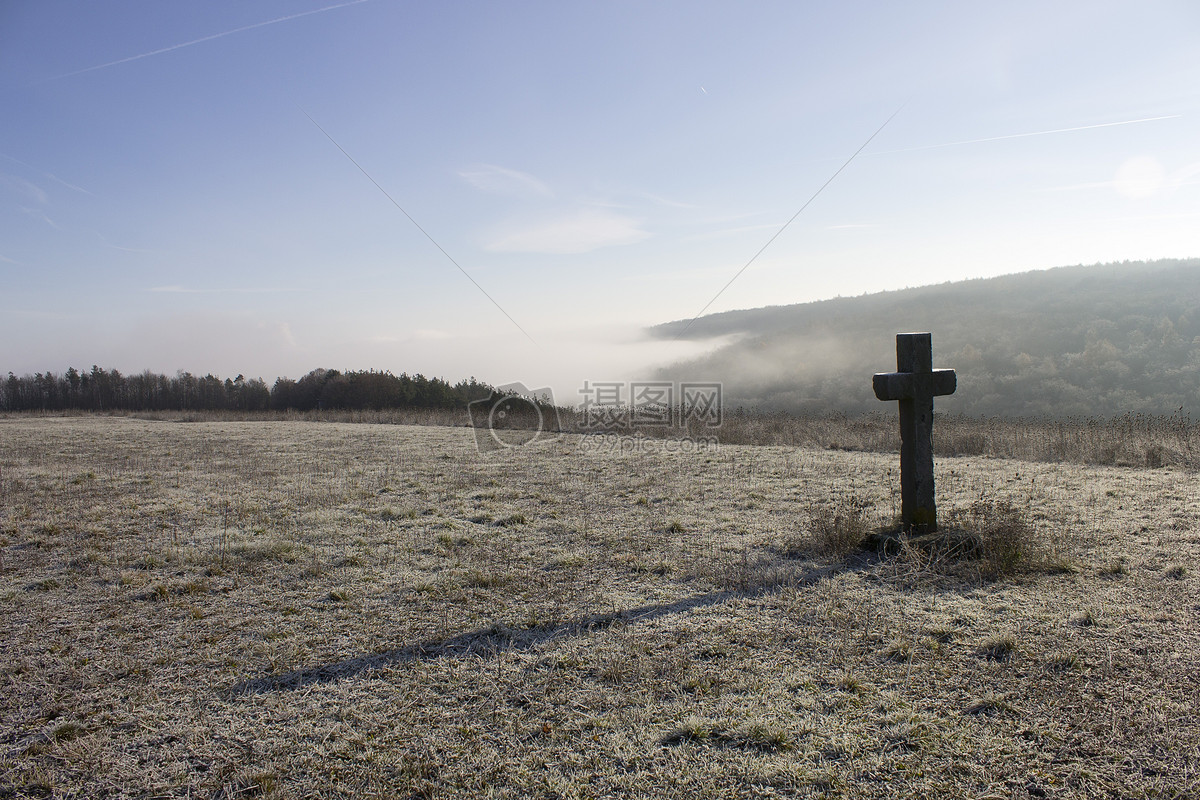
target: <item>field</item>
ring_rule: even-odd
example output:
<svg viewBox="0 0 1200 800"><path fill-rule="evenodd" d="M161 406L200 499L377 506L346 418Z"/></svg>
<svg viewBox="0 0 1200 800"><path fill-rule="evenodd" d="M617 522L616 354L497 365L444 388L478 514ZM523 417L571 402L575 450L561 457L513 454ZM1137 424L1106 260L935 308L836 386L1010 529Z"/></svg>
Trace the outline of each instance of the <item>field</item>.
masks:
<svg viewBox="0 0 1200 800"><path fill-rule="evenodd" d="M480 455L471 429L368 424L13 417L0 421L0 798L33 797L1020 797L1194 797L1200 794L1200 594L1200 483L1189 469L1049 463L980 456L938 456L938 494L945 530L996 528L1016 541L1009 560L906 548L888 557L851 547L860 534L892 525L899 505L895 454L731 443L699 451L663 439L607 449L599 438L574 436Z"/></svg>

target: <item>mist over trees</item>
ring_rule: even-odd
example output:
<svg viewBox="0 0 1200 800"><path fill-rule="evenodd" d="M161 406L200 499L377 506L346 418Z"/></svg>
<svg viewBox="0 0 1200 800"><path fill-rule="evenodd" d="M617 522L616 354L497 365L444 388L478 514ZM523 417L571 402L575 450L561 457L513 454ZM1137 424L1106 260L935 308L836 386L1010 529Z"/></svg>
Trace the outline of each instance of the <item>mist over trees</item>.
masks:
<svg viewBox="0 0 1200 800"><path fill-rule="evenodd" d="M708 355L664 368L656 377L674 381L721 381L724 407L800 413L858 412L882 410L871 389L871 374L895 370L895 333L925 329L933 334L934 366L957 370L958 392L936 400L938 411L978 415L1029 416L1116 416L1127 413L1168 414L1200 410L1200 258L1068 267L802 304L727 312L698 318L684 333L685 321L652 327L653 337L727 341ZM453 384L439 378L371 371L313 370L299 379L279 378L270 387L260 378L224 378L180 372L171 377L150 372L128 375L96 367L0 378L0 411L178 411L223 410L245 412L297 410L465 409L471 401L491 397L494 388L473 378Z"/></svg>
<svg viewBox="0 0 1200 800"><path fill-rule="evenodd" d="M723 382L725 405L794 412L868 411L882 408L871 389L871 373L895 370L895 333L910 331L932 331L934 367L957 369L958 392L936 400L938 410L975 415L1042 416L1114 416L1130 412L1162 414L1200 410L1200 258L1068 267L803 304L727 312L698 318L682 336L696 341L728 336L731 340L708 355L662 369L658 378ZM669 339L684 331L686 321L656 326L651 335Z"/></svg>
<svg viewBox="0 0 1200 800"><path fill-rule="evenodd" d="M473 400L490 397L494 389L472 378L453 384L439 378L386 372L315 369L298 380L280 378L269 388L261 378L246 379L241 375L223 380L210 374L200 377L182 371L171 377L146 371L132 376L94 366L86 373L72 367L60 375L48 372L18 377L11 373L0 384L0 410L7 411L205 411L216 410L245 411L337 409L376 410L399 408L449 409L464 408Z"/></svg>

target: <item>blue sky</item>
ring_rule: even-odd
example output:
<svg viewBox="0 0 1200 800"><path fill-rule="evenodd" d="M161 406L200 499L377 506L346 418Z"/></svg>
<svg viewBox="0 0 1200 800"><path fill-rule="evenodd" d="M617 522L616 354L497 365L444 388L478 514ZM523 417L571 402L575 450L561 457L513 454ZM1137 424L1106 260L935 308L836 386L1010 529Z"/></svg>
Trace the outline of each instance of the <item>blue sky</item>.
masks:
<svg viewBox="0 0 1200 800"><path fill-rule="evenodd" d="M212 2L5 0L0 8L0 369L20 373L98 364L121 369L296 377L315 367L403 371L554 387L561 400L587 380L630 380L699 346L643 342L644 326L696 315L875 132L876 136L709 308L709 312L811 300L1078 263L1200 256L1200 7L1191 2L1088 3L419 3L397 0Z"/></svg>

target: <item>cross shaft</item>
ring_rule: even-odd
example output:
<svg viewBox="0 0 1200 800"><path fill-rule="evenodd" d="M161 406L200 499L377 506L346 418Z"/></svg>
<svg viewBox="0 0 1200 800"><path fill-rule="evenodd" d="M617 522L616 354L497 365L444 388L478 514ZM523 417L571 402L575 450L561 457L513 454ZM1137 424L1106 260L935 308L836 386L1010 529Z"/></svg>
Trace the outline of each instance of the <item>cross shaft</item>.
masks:
<svg viewBox="0 0 1200 800"><path fill-rule="evenodd" d="M904 530L937 531L933 468L932 431L934 396L949 395L955 391L957 383L956 372L951 369L932 370L931 333L897 333L897 373L878 373L873 376L873 388L878 399L885 401L898 401L901 439L901 513Z"/></svg>

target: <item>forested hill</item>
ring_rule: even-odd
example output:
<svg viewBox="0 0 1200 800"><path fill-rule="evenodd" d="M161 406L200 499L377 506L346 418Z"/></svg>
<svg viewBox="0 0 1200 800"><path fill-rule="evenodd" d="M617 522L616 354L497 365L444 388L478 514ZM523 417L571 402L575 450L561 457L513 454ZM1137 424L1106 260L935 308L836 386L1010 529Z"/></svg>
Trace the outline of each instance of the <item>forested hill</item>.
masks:
<svg viewBox="0 0 1200 800"><path fill-rule="evenodd" d="M660 378L678 380L721 380L724 384L726 409L739 405L791 411L820 410L860 411L883 408L871 390L871 373L895 370L895 333L907 331L931 331L935 368L955 368L958 374L957 394L935 400L940 411L988 415L1117 415L1128 412L1168 413L1200 411L1200 258L1068 267L801 304L722 313L700 318L683 334L686 339L734 338L707 356L663 369ZM686 320L651 328L652 336L672 338L685 328Z"/></svg>

